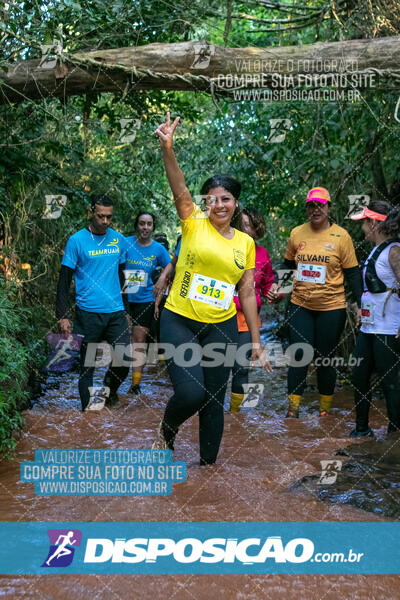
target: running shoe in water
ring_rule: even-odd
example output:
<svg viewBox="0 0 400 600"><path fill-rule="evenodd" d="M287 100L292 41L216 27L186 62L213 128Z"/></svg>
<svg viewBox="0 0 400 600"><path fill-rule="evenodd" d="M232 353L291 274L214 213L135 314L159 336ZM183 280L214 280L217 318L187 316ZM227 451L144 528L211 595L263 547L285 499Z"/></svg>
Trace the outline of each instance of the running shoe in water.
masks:
<svg viewBox="0 0 400 600"><path fill-rule="evenodd" d="M109 397L106 399L105 404L106 407L111 407L115 405L119 400L119 396L118 396L117 392L110 392Z"/></svg>
<svg viewBox="0 0 400 600"><path fill-rule="evenodd" d="M135 384L137 385L131 385L131 386L128 391L130 392L128 393L132 393L136 395L140 395L142 393L141 388L139 384Z"/></svg>
<svg viewBox="0 0 400 600"><path fill-rule="evenodd" d="M328 410L324 409L319 411L319 415L320 417L329 416L331 414Z"/></svg>
<svg viewBox="0 0 400 600"><path fill-rule="evenodd" d="M158 428L157 432L156 437L152 445L152 449L166 450L168 447L163 435L162 428L162 421L161 421Z"/></svg>
<svg viewBox="0 0 400 600"><path fill-rule="evenodd" d="M152 449L169 449L173 451L174 449L174 443L175 439L178 429L175 431L173 436L169 442L168 444L166 441L163 432L163 421L161 421L158 428L156 438L152 445Z"/></svg>
<svg viewBox="0 0 400 600"><path fill-rule="evenodd" d="M286 418L299 418L299 409L294 409L292 408L287 411L285 419Z"/></svg>
<svg viewBox="0 0 400 600"><path fill-rule="evenodd" d="M374 437L374 433L372 429L370 428L365 429L367 430L361 431L357 430L357 428L354 428L349 435L349 437L353 438L368 437Z"/></svg>

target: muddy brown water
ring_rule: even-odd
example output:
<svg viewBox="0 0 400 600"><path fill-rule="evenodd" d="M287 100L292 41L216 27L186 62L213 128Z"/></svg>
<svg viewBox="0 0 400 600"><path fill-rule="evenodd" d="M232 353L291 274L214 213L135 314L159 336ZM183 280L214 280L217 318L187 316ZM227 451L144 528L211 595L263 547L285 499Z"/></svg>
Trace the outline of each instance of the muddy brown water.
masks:
<svg viewBox="0 0 400 600"><path fill-rule="evenodd" d="M251 381L265 383L264 400L258 407L235 414L226 414L224 435L217 466L204 469L198 466L198 422L196 416L182 426L177 437L174 459L187 462L187 482L174 485L172 496L161 497L35 497L33 484L19 482L20 461L33 461L35 448L150 448L166 402L171 393L170 383L163 368L148 367L144 373L142 398L134 398L127 393L129 381L120 388L120 405L97 413L81 414L77 385L77 374L69 373L60 378L60 389L50 389L25 413L26 425L17 445L16 459L0 463L0 521L7 521L269 521L274 522L297 521L394 521L398 515L385 517L378 484L362 471L349 483L340 483L341 489L315 486L321 471L320 461L336 458L356 462L362 455L365 465L380 461L376 442L362 441L350 445L348 435L353 426L352 394L348 387L341 387L336 394L333 415L320 420L316 414L317 394L307 392L300 420L284 420L285 408L286 368L276 368L271 376L255 369L251 374ZM1 598L64 599L172 599L181 600L230 599L317 600L367 599L392 600L400 598L399 577L392 575L141 575L120 575L16 576L1 576ZM386 424L384 403L378 399L371 412L371 424L383 444ZM391 482L398 477L398 465L395 460L387 459L380 481L395 467ZM369 499L353 506L346 502L351 494ZM334 455L337 451L350 446L353 450L347 457ZM331 495L328 502L323 496L323 488Z"/></svg>

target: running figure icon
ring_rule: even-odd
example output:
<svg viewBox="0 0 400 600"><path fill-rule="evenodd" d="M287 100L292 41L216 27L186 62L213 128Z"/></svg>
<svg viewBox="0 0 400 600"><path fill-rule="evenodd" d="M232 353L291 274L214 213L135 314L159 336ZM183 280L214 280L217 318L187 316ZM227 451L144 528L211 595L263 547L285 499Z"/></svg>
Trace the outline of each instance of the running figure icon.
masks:
<svg viewBox="0 0 400 600"><path fill-rule="evenodd" d="M52 555L46 562L45 564L49 566L51 561L55 558L60 558L67 555L71 554L72 550L69 548L67 548L67 545L73 545L78 541L73 539L74 531L70 531L65 535L60 535L55 543L58 547ZM61 538L64 541L60 542Z"/></svg>

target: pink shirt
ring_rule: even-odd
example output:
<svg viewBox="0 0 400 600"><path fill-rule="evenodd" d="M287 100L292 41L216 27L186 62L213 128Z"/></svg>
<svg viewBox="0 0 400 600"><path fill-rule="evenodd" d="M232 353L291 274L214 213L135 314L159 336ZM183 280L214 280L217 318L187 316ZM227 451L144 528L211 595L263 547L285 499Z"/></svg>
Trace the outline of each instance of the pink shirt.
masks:
<svg viewBox="0 0 400 600"><path fill-rule="evenodd" d="M265 248L256 244L255 245L255 271L254 278L258 312L260 311L261 303L261 295L266 296L273 282L274 278L271 261L269 254ZM236 295L234 301L238 312L242 311L239 299Z"/></svg>

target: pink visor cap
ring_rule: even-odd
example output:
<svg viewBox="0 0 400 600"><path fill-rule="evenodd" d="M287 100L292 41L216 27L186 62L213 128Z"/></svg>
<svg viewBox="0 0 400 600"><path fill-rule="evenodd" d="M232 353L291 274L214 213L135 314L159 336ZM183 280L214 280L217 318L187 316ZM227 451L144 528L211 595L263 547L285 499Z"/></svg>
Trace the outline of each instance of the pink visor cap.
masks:
<svg viewBox="0 0 400 600"><path fill-rule="evenodd" d="M330 194L329 194L328 190L322 187L316 187L314 188L313 188L309 191L307 196L306 203L311 202L319 202L325 205L331 202Z"/></svg>
<svg viewBox="0 0 400 600"><path fill-rule="evenodd" d="M356 221L361 220L367 218L369 218L380 221L385 221L388 215L384 215L371 210L367 207L365 207L362 211L355 214L350 217L351 219Z"/></svg>

